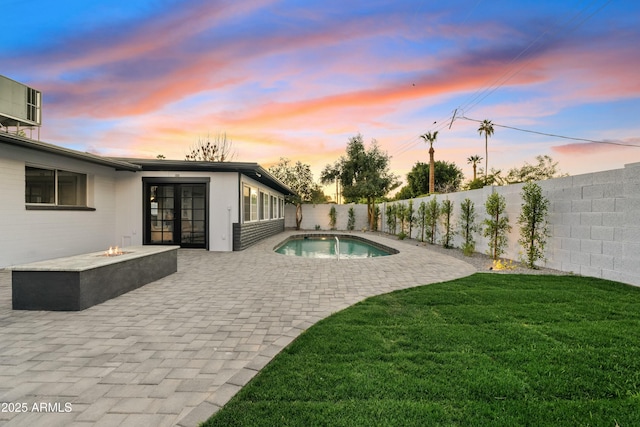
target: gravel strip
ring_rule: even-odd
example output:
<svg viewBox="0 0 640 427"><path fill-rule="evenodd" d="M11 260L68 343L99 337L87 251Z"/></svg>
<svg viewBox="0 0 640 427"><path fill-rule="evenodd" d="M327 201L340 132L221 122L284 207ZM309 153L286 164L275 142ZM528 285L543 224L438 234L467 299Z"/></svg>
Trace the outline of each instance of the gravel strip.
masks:
<svg viewBox="0 0 640 427"><path fill-rule="evenodd" d="M492 258L485 254L476 252L471 256L465 256L460 248L455 248L448 249L440 245L425 243L415 239L404 239L402 242L409 245L422 247L426 250L436 252L462 260L474 266L478 272L494 273L499 274L526 274L549 275L573 275L573 273L541 267L535 269L531 269L519 262L503 259L502 260L507 262L510 268L499 270L492 269ZM378 235L394 240L398 240L396 236L384 233L375 233Z"/></svg>

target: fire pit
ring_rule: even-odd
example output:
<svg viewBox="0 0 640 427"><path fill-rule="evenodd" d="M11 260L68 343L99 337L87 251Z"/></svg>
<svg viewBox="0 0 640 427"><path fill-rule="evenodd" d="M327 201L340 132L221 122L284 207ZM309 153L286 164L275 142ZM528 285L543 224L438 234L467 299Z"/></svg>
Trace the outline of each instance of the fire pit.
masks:
<svg viewBox="0 0 640 427"><path fill-rule="evenodd" d="M134 246L126 248L126 252L116 247L107 251L50 260L12 267L13 308L19 310L79 311L106 301L173 273L177 271L177 246Z"/></svg>
<svg viewBox="0 0 640 427"><path fill-rule="evenodd" d="M122 249L117 246L110 246L109 249L102 255L109 257L121 255L122 255L128 252L123 252Z"/></svg>

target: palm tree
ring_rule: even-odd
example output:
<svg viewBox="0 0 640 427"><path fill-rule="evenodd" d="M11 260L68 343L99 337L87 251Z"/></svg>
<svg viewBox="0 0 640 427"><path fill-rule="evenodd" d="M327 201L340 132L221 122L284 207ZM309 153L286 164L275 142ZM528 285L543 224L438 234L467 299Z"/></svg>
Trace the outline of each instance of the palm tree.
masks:
<svg viewBox="0 0 640 427"><path fill-rule="evenodd" d="M327 185L335 181L336 187L336 195L335 202L340 205L340 189L341 169L341 165L339 162L335 162L333 165L327 164L321 174L320 180L322 185Z"/></svg>
<svg viewBox="0 0 640 427"><path fill-rule="evenodd" d="M491 121L485 119L481 124L478 131L481 136L484 132L485 138L485 181L487 180L488 166L488 137L493 135L494 131L493 125Z"/></svg>
<svg viewBox="0 0 640 427"><path fill-rule="evenodd" d="M472 164L473 170L473 179L475 182L476 178L477 164L478 163L483 159L478 155L472 155L467 159L468 163L468 164Z"/></svg>
<svg viewBox="0 0 640 427"><path fill-rule="evenodd" d="M430 146L429 153L430 157L429 174L429 194L433 194L435 185L435 170L434 153L433 144L437 137L438 131L432 132L434 133L428 132L420 137L426 142L429 142Z"/></svg>

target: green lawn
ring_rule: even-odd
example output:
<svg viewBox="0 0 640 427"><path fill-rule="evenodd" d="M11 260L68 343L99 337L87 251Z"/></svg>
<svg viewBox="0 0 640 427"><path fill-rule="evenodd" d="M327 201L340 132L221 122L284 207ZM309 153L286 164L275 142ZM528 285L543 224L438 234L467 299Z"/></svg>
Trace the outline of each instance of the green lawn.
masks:
<svg viewBox="0 0 640 427"><path fill-rule="evenodd" d="M640 289L614 282L584 277L519 275L476 274L467 278L397 292L368 299L322 321L308 330L279 355L204 426L532 426L640 426Z"/></svg>

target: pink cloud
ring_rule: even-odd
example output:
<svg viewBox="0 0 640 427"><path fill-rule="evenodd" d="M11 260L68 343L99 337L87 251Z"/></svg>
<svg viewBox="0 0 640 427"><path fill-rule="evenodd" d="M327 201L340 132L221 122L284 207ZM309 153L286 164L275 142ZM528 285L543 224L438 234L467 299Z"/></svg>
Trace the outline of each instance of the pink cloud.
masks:
<svg viewBox="0 0 640 427"><path fill-rule="evenodd" d="M580 143L574 143L556 146L552 146L551 150L563 155L579 155L605 153L636 150L633 152L640 155L640 137L633 137L616 141L606 140L601 143L588 142Z"/></svg>

